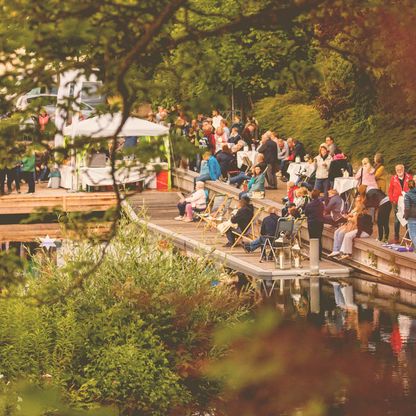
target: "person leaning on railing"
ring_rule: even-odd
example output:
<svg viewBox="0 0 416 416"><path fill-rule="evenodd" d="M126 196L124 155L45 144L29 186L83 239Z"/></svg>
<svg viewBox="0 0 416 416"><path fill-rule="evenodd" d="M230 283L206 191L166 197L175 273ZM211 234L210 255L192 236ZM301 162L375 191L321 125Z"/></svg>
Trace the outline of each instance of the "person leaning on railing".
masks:
<svg viewBox="0 0 416 416"><path fill-rule="evenodd" d="M415 182L413 179L408 181L409 191L405 194L404 201L405 208L404 215L405 219L408 221L408 225L409 235L414 247L416 247L416 191Z"/></svg>

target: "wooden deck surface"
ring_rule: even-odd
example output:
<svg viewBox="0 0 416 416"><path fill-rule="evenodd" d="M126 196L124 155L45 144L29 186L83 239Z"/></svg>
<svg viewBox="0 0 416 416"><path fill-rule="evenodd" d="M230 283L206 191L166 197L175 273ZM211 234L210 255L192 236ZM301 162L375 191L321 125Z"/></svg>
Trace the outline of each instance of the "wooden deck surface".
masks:
<svg viewBox="0 0 416 416"><path fill-rule="evenodd" d="M79 192L71 193L64 189L49 189L44 183L36 185L36 192L33 194L24 193L24 188L20 194L13 192L12 194L0 196L0 215L29 214L41 209L45 209L50 211L56 208L68 212L104 211L110 208L116 204L116 198L114 192Z"/></svg>
<svg viewBox="0 0 416 416"><path fill-rule="evenodd" d="M156 192L149 191L134 196L129 199L130 204L137 213L144 208L148 217L149 227L156 232L172 239L176 245L189 251L203 255L209 253L226 266L238 271L252 276L267 279L301 276L309 270L309 259L303 259L302 268L282 270L276 268L274 262L259 262L260 256L260 250L249 254L240 246L231 249L222 246L228 241L215 230L205 230L203 226L197 227L197 223L188 223L173 220L178 214L176 206L178 199L176 192ZM322 260L320 268L322 273L336 277L347 277L350 273L350 269L330 261Z"/></svg>

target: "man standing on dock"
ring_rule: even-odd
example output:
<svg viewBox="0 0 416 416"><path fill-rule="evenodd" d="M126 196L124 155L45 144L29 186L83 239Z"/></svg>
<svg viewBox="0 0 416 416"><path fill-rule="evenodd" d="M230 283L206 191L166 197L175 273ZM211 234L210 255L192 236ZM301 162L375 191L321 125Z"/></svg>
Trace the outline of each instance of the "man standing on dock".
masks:
<svg viewBox="0 0 416 416"><path fill-rule="evenodd" d="M399 164L395 166L396 175L391 177L388 193L389 198L393 206L394 214L394 243L400 243L400 222L397 216L398 210L398 201L403 192L408 192L409 190L408 181L412 179L412 175L405 172L405 168L403 164Z"/></svg>
<svg viewBox="0 0 416 416"><path fill-rule="evenodd" d="M22 160L22 173L23 179L27 182L28 186L28 193L30 194L35 193L35 165L36 161L35 159L35 155L33 151L30 151Z"/></svg>

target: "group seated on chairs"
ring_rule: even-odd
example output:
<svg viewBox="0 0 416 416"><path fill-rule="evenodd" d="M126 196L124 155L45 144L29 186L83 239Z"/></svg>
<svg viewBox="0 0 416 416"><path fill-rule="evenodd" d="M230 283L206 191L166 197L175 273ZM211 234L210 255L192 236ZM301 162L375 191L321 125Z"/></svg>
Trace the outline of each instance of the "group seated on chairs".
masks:
<svg viewBox="0 0 416 416"><path fill-rule="evenodd" d="M196 184L196 190L189 196L185 198L182 196L177 206L179 211L179 216L176 217L175 220L187 222L192 222L194 218L194 213L200 213L206 210L207 204L207 193L205 189L204 182L198 181Z"/></svg>

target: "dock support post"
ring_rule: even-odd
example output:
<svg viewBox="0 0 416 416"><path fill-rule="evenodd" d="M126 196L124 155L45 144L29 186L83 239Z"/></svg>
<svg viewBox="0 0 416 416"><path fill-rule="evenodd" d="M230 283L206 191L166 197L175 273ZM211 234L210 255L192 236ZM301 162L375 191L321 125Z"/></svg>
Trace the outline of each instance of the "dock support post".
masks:
<svg viewBox="0 0 416 416"><path fill-rule="evenodd" d="M319 239L315 239L314 238L310 239L310 251L309 255L310 259L310 275L313 276L313 275L318 276L319 274Z"/></svg>

